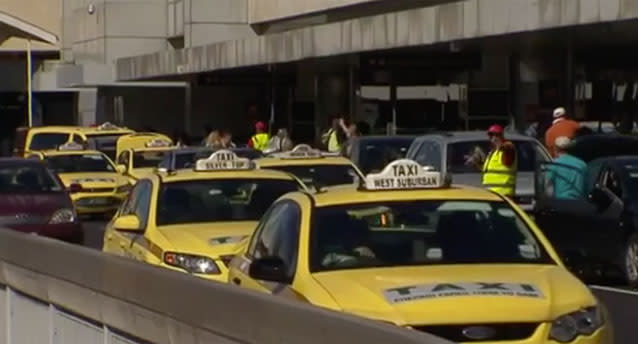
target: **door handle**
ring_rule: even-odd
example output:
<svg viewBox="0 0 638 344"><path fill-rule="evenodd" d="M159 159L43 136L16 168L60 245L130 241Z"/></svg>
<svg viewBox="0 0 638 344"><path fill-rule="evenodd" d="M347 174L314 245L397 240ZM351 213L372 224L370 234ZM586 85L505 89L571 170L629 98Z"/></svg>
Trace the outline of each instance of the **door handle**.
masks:
<svg viewBox="0 0 638 344"><path fill-rule="evenodd" d="M237 285L241 285L241 279L235 277L235 278L232 279L232 282Z"/></svg>

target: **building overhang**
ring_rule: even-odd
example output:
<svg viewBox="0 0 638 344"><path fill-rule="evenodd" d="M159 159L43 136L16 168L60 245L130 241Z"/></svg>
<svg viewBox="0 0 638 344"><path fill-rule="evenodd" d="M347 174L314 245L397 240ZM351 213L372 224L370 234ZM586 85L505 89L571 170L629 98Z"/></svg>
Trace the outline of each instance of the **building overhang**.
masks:
<svg viewBox="0 0 638 344"><path fill-rule="evenodd" d="M567 0L512 1L490 1L469 0L465 1L353 19L338 22L312 26L240 40L230 41L201 46L118 59L116 63L115 78L119 80L140 80L276 63L282 63L317 57L323 57L360 52L429 45L440 43L452 43L476 38L588 24L626 20L638 18L638 6L620 6L628 0L611 0L575 1Z"/></svg>
<svg viewBox="0 0 638 344"><path fill-rule="evenodd" d="M60 39L54 34L46 30L0 10L0 30L1 36L10 37L15 37L47 43L53 45L57 45Z"/></svg>

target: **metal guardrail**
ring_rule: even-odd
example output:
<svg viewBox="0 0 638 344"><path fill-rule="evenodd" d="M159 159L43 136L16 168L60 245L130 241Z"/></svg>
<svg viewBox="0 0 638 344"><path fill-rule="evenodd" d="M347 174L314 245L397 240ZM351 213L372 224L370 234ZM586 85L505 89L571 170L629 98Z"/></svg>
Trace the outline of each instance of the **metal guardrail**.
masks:
<svg viewBox="0 0 638 344"><path fill-rule="evenodd" d="M66 344L121 343L191 344L200 343L318 344L391 343L445 344L449 342L424 333L404 329L283 299L193 277L186 274L144 264L46 238L0 229L0 309L0 343L19 344L62 343Z"/></svg>

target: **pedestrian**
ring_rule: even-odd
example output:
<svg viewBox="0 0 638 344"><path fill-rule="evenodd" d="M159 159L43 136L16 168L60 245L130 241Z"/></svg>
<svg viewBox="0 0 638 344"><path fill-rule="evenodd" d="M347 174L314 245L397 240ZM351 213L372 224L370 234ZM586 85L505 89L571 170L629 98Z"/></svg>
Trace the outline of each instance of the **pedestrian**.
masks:
<svg viewBox="0 0 638 344"><path fill-rule="evenodd" d="M218 130L214 130L209 133L209 134L206 139L206 144L204 144L208 147L215 148L217 149L221 147L221 138L220 134Z"/></svg>
<svg viewBox="0 0 638 344"><path fill-rule="evenodd" d="M293 143L288 134L287 129L283 128L279 128L276 135L271 138L268 144L267 149L264 150L264 153L268 154L272 153L279 152L289 151L293 149Z"/></svg>
<svg viewBox="0 0 638 344"><path fill-rule="evenodd" d="M227 130L223 130L221 133L220 138L220 144L221 148L228 149L235 148L236 146L232 141L232 134L231 132Z"/></svg>
<svg viewBox="0 0 638 344"><path fill-rule="evenodd" d="M356 137L360 136L357 124L353 123L348 124L341 118L339 123L341 128L345 134L346 140L342 145L342 149L341 154L349 158L351 152L352 142Z"/></svg>
<svg viewBox="0 0 638 344"><path fill-rule="evenodd" d="M551 126L545 134L545 144L552 157L556 159L557 154L554 148L555 143L557 138L563 136L569 139L573 139L577 131L580 127L579 123L568 118L565 110L562 106L554 110L553 115L553 121Z"/></svg>
<svg viewBox="0 0 638 344"><path fill-rule="evenodd" d="M480 150L475 150L473 154L466 160L466 165L473 165L482 171L482 185L492 191L493 191L508 197L514 197L516 185L517 164L516 149L512 142L504 139L504 128L496 124L489 127L487 134L492 148L483 161Z"/></svg>
<svg viewBox="0 0 638 344"><path fill-rule="evenodd" d="M322 143L325 148L330 152L336 153L341 151L343 142L347 139L346 135L347 129L343 129L342 124L343 120L340 116L336 116L332 119L331 126L322 136Z"/></svg>
<svg viewBox="0 0 638 344"><path fill-rule="evenodd" d="M266 131L266 125L263 121L258 121L255 125L255 133L248 142L248 146L260 151L262 151L266 149L270 138L268 133Z"/></svg>
<svg viewBox="0 0 638 344"><path fill-rule="evenodd" d="M585 198L585 190L584 192L585 183L586 163L579 158L566 152L572 140L565 136L561 136L556 139L554 146L558 156L552 164L548 166L546 177L546 190L553 190L552 194L554 199L573 200L580 200Z"/></svg>

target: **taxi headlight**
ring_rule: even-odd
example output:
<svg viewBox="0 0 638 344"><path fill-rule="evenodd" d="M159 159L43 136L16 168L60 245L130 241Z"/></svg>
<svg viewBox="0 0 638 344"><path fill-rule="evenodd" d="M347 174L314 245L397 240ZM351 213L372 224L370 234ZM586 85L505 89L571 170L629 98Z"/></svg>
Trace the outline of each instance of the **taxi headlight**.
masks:
<svg viewBox="0 0 638 344"><path fill-rule="evenodd" d="M116 193L127 193L131 191L132 187L132 185L127 183L127 184L120 186L116 188Z"/></svg>
<svg viewBox="0 0 638 344"><path fill-rule="evenodd" d="M599 307L590 307L585 309L561 316L554 320L550 332L550 339L565 343L573 340L580 335L591 335L604 324L603 314Z"/></svg>
<svg viewBox="0 0 638 344"><path fill-rule="evenodd" d="M210 258L202 256L170 252L166 252L164 255L164 263L171 266L183 269L190 273L205 274L219 274L220 271L216 263Z"/></svg>
<svg viewBox="0 0 638 344"><path fill-rule="evenodd" d="M51 217L49 221L49 224L55 224L70 223L75 222L77 217L74 210L73 209L63 208L65 209L60 209L55 212Z"/></svg>

